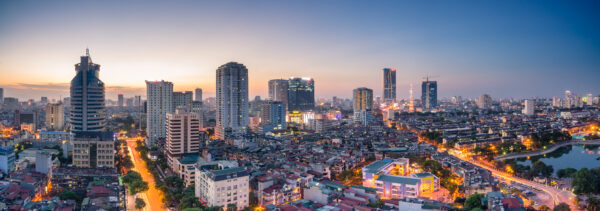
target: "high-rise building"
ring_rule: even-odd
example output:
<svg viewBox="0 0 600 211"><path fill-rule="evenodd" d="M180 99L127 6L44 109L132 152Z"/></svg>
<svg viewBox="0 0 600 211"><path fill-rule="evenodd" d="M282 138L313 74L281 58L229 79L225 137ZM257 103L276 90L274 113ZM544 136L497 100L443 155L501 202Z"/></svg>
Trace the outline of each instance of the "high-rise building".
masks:
<svg viewBox="0 0 600 211"><path fill-rule="evenodd" d="M216 71L216 123L215 134L218 139L224 140L227 134L232 133L242 133L247 127L249 122L248 115L249 110L248 95L248 69L242 64L234 62L230 62L219 67Z"/></svg>
<svg viewBox="0 0 600 211"><path fill-rule="evenodd" d="M181 158L184 154L197 153L199 152L200 139L199 132L200 134L199 119L198 114L187 111L184 109L177 109L175 113L167 113L166 116L166 145L165 145L167 153L169 167L176 170L175 159Z"/></svg>
<svg viewBox="0 0 600 211"><path fill-rule="evenodd" d="M314 93L314 80L311 78L303 78L291 77L288 82L288 111L295 111L293 110L302 111L310 110L314 109L315 102Z"/></svg>
<svg viewBox="0 0 600 211"><path fill-rule="evenodd" d="M421 99L423 106L424 109L432 109L437 107L437 81L431 81L427 80L422 82L422 94Z"/></svg>
<svg viewBox="0 0 600 211"><path fill-rule="evenodd" d="M124 98L123 94L118 94L118 107L119 109L123 109L124 103Z"/></svg>
<svg viewBox="0 0 600 211"><path fill-rule="evenodd" d="M199 120L199 126L201 129L204 128L204 116L203 107L203 103L198 101L193 101L192 104L190 112L198 114Z"/></svg>
<svg viewBox="0 0 600 211"><path fill-rule="evenodd" d="M383 83L384 101L387 103L395 102L396 100L396 69L394 68L384 68L383 71Z"/></svg>
<svg viewBox="0 0 600 211"><path fill-rule="evenodd" d="M72 80L70 89L71 101L71 111L70 115L71 131L73 132L88 131L104 131L106 122L105 101L105 89L104 84L99 78L100 65L93 63L88 50L86 49L86 56L81 56L80 63L75 65L76 75Z"/></svg>
<svg viewBox="0 0 600 211"><path fill-rule="evenodd" d="M1 108L4 102L4 89L2 88L0 88L0 108Z"/></svg>
<svg viewBox="0 0 600 211"><path fill-rule="evenodd" d="M184 92L173 92L173 109L187 109L187 111L190 111L193 100L193 92L191 91L186 91Z"/></svg>
<svg viewBox="0 0 600 211"><path fill-rule="evenodd" d="M492 103L492 99L488 94L484 94L480 96L477 101L477 105L479 109L490 109Z"/></svg>
<svg viewBox="0 0 600 211"><path fill-rule="evenodd" d="M166 81L146 81L147 89L147 144L154 145L159 138L165 138L166 136L165 124L166 120L166 114L170 112L174 111L173 106L173 83Z"/></svg>
<svg viewBox="0 0 600 211"><path fill-rule="evenodd" d="M47 104L48 102L48 98L44 96L42 96L40 100L40 103L43 104Z"/></svg>
<svg viewBox="0 0 600 211"><path fill-rule="evenodd" d="M589 93L588 95L587 93L586 100L586 105L591 106L593 105L593 94Z"/></svg>
<svg viewBox="0 0 600 211"><path fill-rule="evenodd" d="M354 112L356 112L362 110L370 110L372 109L373 101L373 93L372 89L362 87L353 90L353 108Z"/></svg>
<svg viewBox="0 0 600 211"><path fill-rule="evenodd" d="M64 105L61 103L50 103L46 105L46 127L49 131L56 130L63 130L64 126Z"/></svg>
<svg viewBox="0 0 600 211"><path fill-rule="evenodd" d="M273 79L268 82L268 88L269 100L274 101L278 101L284 103L287 108L288 102L288 92L289 84L288 80L282 79Z"/></svg>
<svg viewBox="0 0 600 211"><path fill-rule="evenodd" d="M141 96L135 96L134 99L134 105L135 107L139 107L142 106Z"/></svg>
<svg viewBox="0 0 600 211"><path fill-rule="evenodd" d="M15 169L15 165L16 157L14 147L8 146L0 146L0 171L4 172L6 174L11 172Z"/></svg>
<svg viewBox="0 0 600 211"><path fill-rule="evenodd" d="M535 108L534 101L532 99L528 99L524 101L524 107L522 111L523 114L529 116L533 116L535 113Z"/></svg>
<svg viewBox="0 0 600 211"><path fill-rule="evenodd" d="M281 102L277 101L268 101L263 103L261 111L261 122L260 124L262 128L262 132L265 133L278 130L285 130L287 126L286 123L286 111L285 104Z"/></svg>
<svg viewBox="0 0 600 211"><path fill-rule="evenodd" d="M4 106L2 108L5 110L16 110L20 108L20 106L18 98L9 97L5 97L7 98L4 98Z"/></svg>
<svg viewBox="0 0 600 211"><path fill-rule="evenodd" d="M562 103L561 98L560 98L556 96L554 96L552 100L552 106L556 108L561 107L562 107Z"/></svg>
<svg viewBox="0 0 600 211"><path fill-rule="evenodd" d="M127 98L125 101L125 106L128 107L133 107L134 102L134 98Z"/></svg>
<svg viewBox="0 0 600 211"><path fill-rule="evenodd" d="M195 91L195 99L193 100L200 102L202 102L202 89L200 88L196 88Z"/></svg>

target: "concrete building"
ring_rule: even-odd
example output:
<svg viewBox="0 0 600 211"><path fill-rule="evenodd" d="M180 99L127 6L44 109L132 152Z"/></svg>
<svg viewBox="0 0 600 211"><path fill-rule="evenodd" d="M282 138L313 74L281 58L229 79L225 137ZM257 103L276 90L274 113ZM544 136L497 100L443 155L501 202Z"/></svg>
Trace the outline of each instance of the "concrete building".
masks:
<svg viewBox="0 0 600 211"><path fill-rule="evenodd" d="M207 206L223 206L224 208L229 204L235 204L238 210L247 207L249 203L249 174L244 167L232 167L226 166L221 163L211 163L209 164L199 164L196 166L195 189L195 196L206 202Z"/></svg>
<svg viewBox="0 0 600 211"><path fill-rule="evenodd" d="M4 103L2 108L4 109L2 110L16 110L20 108L19 102L18 98L8 97L7 97L3 99Z"/></svg>
<svg viewBox="0 0 600 211"><path fill-rule="evenodd" d="M72 132L90 131L103 131L106 125L105 96L105 89L104 84L99 78L100 65L93 63L88 51L86 48L86 55L80 57L80 63L75 65L76 75L72 80L70 89L71 109L70 117L71 129Z"/></svg>
<svg viewBox="0 0 600 211"><path fill-rule="evenodd" d="M415 198L419 197L424 193L431 193L439 190L439 178L429 172L425 172L408 175L409 171L409 159L405 158L401 158L397 159L385 159L374 162L362 168L363 180L363 186L375 189L378 195L383 199L388 199Z"/></svg>
<svg viewBox="0 0 600 211"><path fill-rule="evenodd" d="M249 109L248 96L248 69L242 64L234 62L230 62L219 67L216 71L216 124L215 133L217 138L223 141L228 134L237 134L244 133L248 126L249 121L248 116Z"/></svg>
<svg viewBox="0 0 600 211"><path fill-rule="evenodd" d="M0 171L1 171L5 174L7 174L11 172L15 169L15 162L16 158L15 154L14 149L13 147L0 147Z"/></svg>
<svg viewBox="0 0 600 211"><path fill-rule="evenodd" d="M202 102L202 89L200 88L196 88L195 90L195 94L194 101Z"/></svg>
<svg viewBox="0 0 600 211"><path fill-rule="evenodd" d="M2 108L4 101L4 89L2 88L0 88L0 108Z"/></svg>
<svg viewBox="0 0 600 211"><path fill-rule="evenodd" d="M305 111L314 109L315 104L314 91L314 80L311 78L305 78L291 77L288 82L288 106L287 104L288 111Z"/></svg>
<svg viewBox="0 0 600 211"><path fill-rule="evenodd" d="M278 101L284 103L287 109L288 101L288 94L289 84L288 80L282 79L273 79L268 82L268 94L269 100L274 101Z"/></svg>
<svg viewBox="0 0 600 211"><path fill-rule="evenodd" d="M121 111L123 109L124 105L124 95L122 94L118 94L118 107Z"/></svg>
<svg viewBox="0 0 600 211"><path fill-rule="evenodd" d="M268 101L263 103L261 111L261 120L260 127L262 128L262 132L265 133L278 130L285 130L287 126L286 121L286 111L285 104L281 102L275 101Z"/></svg>
<svg viewBox="0 0 600 211"><path fill-rule="evenodd" d="M165 124L166 120L166 114L174 111L173 104L173 83L165 81L146 81L147 89L147 144L154 145L159 138L165 138L166 136Z"/></svg>
<svg viewBox="0 0 600 211"><path fill-rule="evenodd" d="M363 125L368 125L373 122L373 114L371 110L360 110L355 112L354 113L354 122L358 122Z"/></svg>
<svg viewBox="0 0 600 211"><path fill-rule="evenodd" d="M192 104L193 100L193 92L191 91L186 91L184 92L173 92L173 109L185 109L190 112Z"/></svg>
<svg viewBox="0 0 600 211"><path fill-rule="evenodd" d="M371 110L373 106L373 91L368 88L362 87L353 90L353 108L354 112L360 111L363 110Z"/></svg>
<svg viewBox="0 0 600 211"><path fill-rule="evenodd" d="M64 129L64 105L61 103L50 103L46 105L46 127L48 130L55 131L59 131Z"/></svg>
<svg viewBox="0 0 600 211"><path fill-rule="evenodd" d="M35 170L36 172L48 175L51 171L52 167L52 155L46 152L38 152L37 154L36 152L35 163Z"/></svg>
<svg viewBox="0 0 600 211"><path fill-rule="evenodd" d="M175 171L176 171L175 159L181 158L184 154L197 153L199 152L200 139L199 135L200 131L198 114L184 111L184 109L177 109L176 113L167 113L166 116L166 146L165 146L167 153L169 167Z"/></svg>
<svg viewBox="0 0 600 211"><path fill-rule="evenodd" d="M427 80L422 82L422 94L421 99L423 106L424 109L429 110L437 107L437 81L431 81Z"/></svg>
<svg viewBox="0 0 600 211"><path fill-rule="evenodd" d="M396 101L396 69L394 68L384 68L383 71L383 85L384 101L387 103L391 103Z"/></svg>
<svg viewBox="0 0 600 211"><path fill-rule="evenodd" d="M528 99L524 101L524 107L522 111L523 114L529 116L533 116L535 113L535 108L534 101L530 99Z"/></svg>
<svg viewBox="0 0 600 211"><path fill-rule="evenodd" d="M112 132L76 132L72 141L73 147L73 165L77 167L88 168L107 167L111 168L114 167L114 157L115 153L114 148L114 140Z"/></svg>
<svg viewBox="0 0 600 211"><path fill-rule="evenodd" d="M477 105L479 109L490 109L491 107L492 102L492 98L487 94L482 94L477 100Z"/></svg>

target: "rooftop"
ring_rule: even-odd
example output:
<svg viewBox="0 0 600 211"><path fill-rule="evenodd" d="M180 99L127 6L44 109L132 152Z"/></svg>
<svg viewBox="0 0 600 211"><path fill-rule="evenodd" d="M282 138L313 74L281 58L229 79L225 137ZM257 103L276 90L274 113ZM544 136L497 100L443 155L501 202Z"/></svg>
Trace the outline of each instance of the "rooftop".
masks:
<svg viewBox="0 0 600 211"><path fill-rule="evenodd" d="M382 175L377 178L377 181L381 181L395 183L406 184L415 185L419 183L421 181L417 178L407 177L402 176L388 175Z"/></svg>

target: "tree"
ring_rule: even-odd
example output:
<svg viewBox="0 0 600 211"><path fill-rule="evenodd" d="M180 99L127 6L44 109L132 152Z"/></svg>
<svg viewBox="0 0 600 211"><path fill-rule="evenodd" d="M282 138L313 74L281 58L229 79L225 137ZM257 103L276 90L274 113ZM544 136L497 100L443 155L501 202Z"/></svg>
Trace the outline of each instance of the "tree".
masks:
<svg viewBox="0 0 600 211"><path fill-rule="evenodd" d="M551 210L550 207L549 207L545 205L542 205L538 207L538 210Z"/></svg>
<svg viewBox="0 0 600 211"><path fill-rule="evenodd" d="M565 203L562 203L558 204L558 205L554 207L553 211L571 211L570 206Z"/></svg>
<svg viewBox="0 0 600 211"><path fill-rule="evenodd" d="M227 211L237 211L237 205L235 204L228 204L226 210Z"/></svg>
<svg viewBox="0 0 600 211"><path fill-rule="evenodd" d="M476 208L478 208L483 209L482 198L484 197L482 194L477 193L470 195L466 200L464 206L465 209L468 210L472 210Z"/></svg>
<svg viewBox="0 0 600 211"><path fill-rule="evenodd" d="M129 190L132 195L135 194L146 191L149 189L148 184L147 182L141 180L137 180L129 184Z"/></svg>
<svg viewBox="0 0 600 211"><path fill-rule="evenodd" d="M59 194L59 198L62 200L71 200L80 201L81 199L76 193L70 190L64 190Z"/></svg>
<svg viewBox="0 0 600 211"><path fill-rule="evenodd" d="M599 181L598 177L600 177L600 175L595 174L597 171L590 171L590 170L586 168L582 168L574 174L572 183L573 191L576 194L593 194L598 193L598 185Z"/></svg>
<svg viewBox="0 0 600 211"><path fill-rule="evenodd" d="M142 179L141 175L138 172L131 170L129 171L128 171L126 175L122 178L123 182L123 183L128 184L132 183L134 181L138 180L142 180Z"/></svg>
<svg viewBox="0 0 600 211"><path fill-rule="evenodd" d="M135 208L138 209L143 209L146 205L146 204L142 199L138 198L136 198L135 201Z"/></svg>
<svg viewBox="0 0 600 211"><path fill-rule="evenodd" d="M573 177L574 173L578 172L577 171L576 169L572 168L567 168L565 169L561 169L557 171L557 176L560 178Z"/></svg>
<svg viewBox="0 0 600 211"><path fill-rule="evenodd" d="M587 210L592 211L600 211L600 199L598 199L594 197L590 197L586 200L587 204L587 207L586 205Z"/></svg>

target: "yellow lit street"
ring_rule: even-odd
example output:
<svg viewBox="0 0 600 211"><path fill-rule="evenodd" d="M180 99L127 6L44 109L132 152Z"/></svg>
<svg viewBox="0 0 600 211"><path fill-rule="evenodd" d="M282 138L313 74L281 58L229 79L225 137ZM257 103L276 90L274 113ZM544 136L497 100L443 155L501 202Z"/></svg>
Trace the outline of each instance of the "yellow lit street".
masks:
<svg viewBox="0 0 600 211"><path fill-rule="evenodd" d="M149 171L145 163L141 158L139 152L135 149L136 147L137 140L133 138L128 138L126 141L129 152L133 162L134 166L132 170L139 172L141 174L143 181L148 182L149 190L144 192L137 195L146 202L146 207L142 210L146 211L165 210L162 202L164 197L163 193L155 187L155 183L153 175Z"/></svg>

